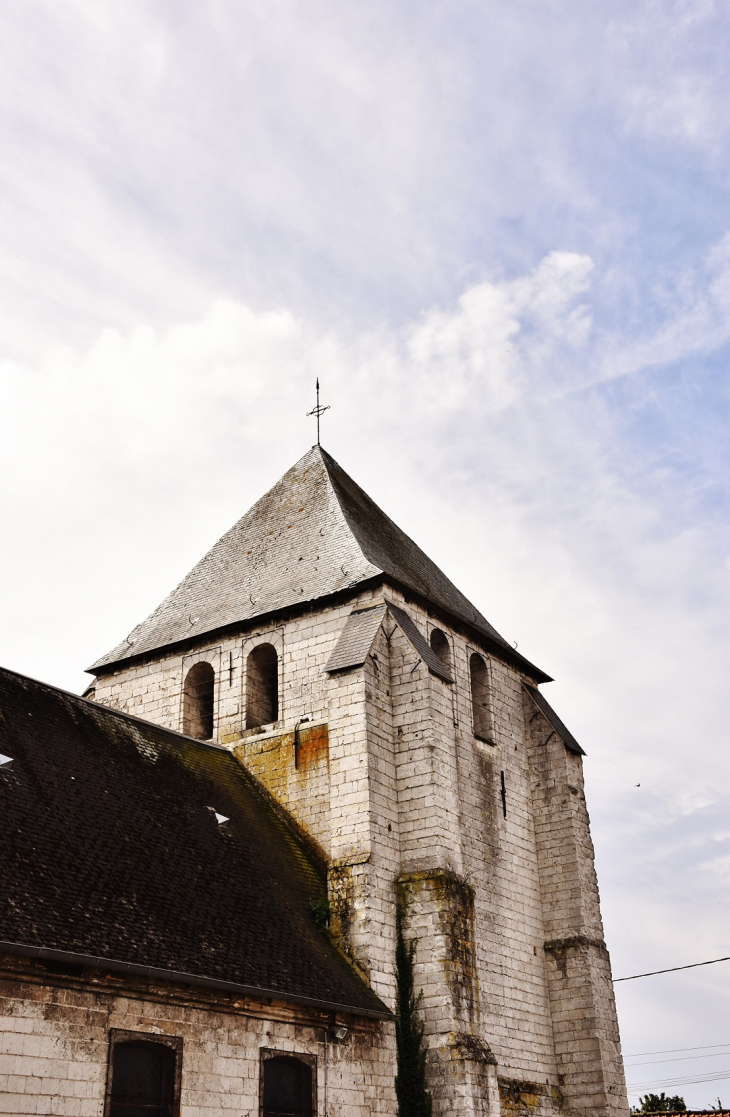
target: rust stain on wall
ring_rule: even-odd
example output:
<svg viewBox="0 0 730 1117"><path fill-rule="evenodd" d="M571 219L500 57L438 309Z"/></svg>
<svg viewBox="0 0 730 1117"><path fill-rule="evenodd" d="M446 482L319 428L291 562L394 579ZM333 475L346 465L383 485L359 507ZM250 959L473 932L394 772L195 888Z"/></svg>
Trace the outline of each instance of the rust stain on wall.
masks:
<svg viewBox="0 0 730 1117"><path fill-rule="evenodd" d="M308 835L326 852L329 845L329 740L327 724L320 723L312 726L304 725L275 735L263 736L243 736L233 747L234 755L266 789L283 808L289 812Z"/></svg>
<svg viewBox="0 0 730 1117"><path fill-rule="evenodd" d="M327 725L318 725L310 728L300 727L297 731L296 751L298 758L298 770L306 771L312 768L329 767L329 742ZM292 740L292 751L294 748L294 740Z"/></svg>

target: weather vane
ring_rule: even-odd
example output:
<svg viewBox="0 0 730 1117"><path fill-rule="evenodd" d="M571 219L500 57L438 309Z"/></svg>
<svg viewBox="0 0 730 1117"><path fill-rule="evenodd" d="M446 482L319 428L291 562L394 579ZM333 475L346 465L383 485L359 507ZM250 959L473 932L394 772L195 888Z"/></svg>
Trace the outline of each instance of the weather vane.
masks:
<svg viewBox="0 0 730 1117"><path fill-rule="evenodd" d="M313 415L316 416L317 424L317 445L320 445L320 417L326 410L330 409L330 405L320 405L319 386L319 381L317 377L316 384L316 407L306 414L308 417Z"/></svg>

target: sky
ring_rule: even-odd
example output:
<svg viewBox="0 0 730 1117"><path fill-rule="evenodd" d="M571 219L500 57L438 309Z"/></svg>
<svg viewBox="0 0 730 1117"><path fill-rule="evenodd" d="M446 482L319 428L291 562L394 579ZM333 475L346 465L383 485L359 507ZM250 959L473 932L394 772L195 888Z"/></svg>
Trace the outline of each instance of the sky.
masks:
<svg viewBox="0 0 730 1117"><path fill-rule="evenodd" d="M225 530L313 444L314 377L323 385L323 445L526 656L556 678L543 691L582 744L607 939L617 977L730 955L730 802L726 673L730 649L730 448L730 143L729 7L713 0L479 0L370 0L147 2L11 0L0 14L0 570L0 664L73 690L86 686L84 669L144 618ZM631 1097L664 1089L698 1107L730 1098L730 962L615 986Z"/></svg>

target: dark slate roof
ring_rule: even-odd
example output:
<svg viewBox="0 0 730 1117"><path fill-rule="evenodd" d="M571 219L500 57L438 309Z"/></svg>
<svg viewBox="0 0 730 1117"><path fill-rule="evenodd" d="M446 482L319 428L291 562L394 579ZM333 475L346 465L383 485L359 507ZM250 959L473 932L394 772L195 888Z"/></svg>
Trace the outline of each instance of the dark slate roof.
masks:
<svg viewBox="0 0 730 1117"><path fill-rule="evenodd" d="M388 606L390 612L417 653L426 664L429 670L449 683L453 683L454 680L406 611L390 602Z"/></svg>
<svg viewBox="0 0 730 1117"><path fill-rule="evenodd" d="M364 609L355 610L351 612L325 667L326 671L331 672L361 666L366 660L387 610L386 605L381 603Z"/></svg>
<svg viewBox="0 0 730 1117"><path fill-rule="evenodd" d="M541 693L534 687L527 684L523 684L538 710L542 713L550 725L569 750L580 755L585 755L585 752Z"/></svg>
<svg viewBox="0 0 730 1117"><path fill-rule="evenodd" d="M387 1011L313 920L310 905L326 896L326 874L255 781L228 750L182 736L0 668L0 752L13 758L12 767L0 767L0 849L2 853L2 888L0 892L0 938L2 942L121 962L240 986L287 999L330 1004L374 1014ZM231 820L221 827L214 812Z"/></svg>
<svg viewBox="0 0 730 1117"><path fill-rule="evenodd" d="M453 683L453 679L438 657L406 611L392 603L388 602L352 611L325 667L325 671L332 672L360 666L365 662L385 615L389 611L419 656L426 664L428 669L449 683Z"/></svg>
<svg viewBox="0 0 730 1117"><path fill-rule="evenodd" d="M398 583L407 587L453 616L459 618L501 645L512 650L509 645L432 561L371 499L323 449L321 455L346 520L363 553L371 564Z"/></svg>
<svg viewBox="0 0 730 1117"><path fill-rule="evenodd" d="M96 673L121 661L230 625L250 621L273 611L309 603L384 575L467 624L529 669L533 677L548 678L517 654L415 543L396 526L321 447L315 446L220 540L150 616L138 626L118 646L89 668Z"/></svg>

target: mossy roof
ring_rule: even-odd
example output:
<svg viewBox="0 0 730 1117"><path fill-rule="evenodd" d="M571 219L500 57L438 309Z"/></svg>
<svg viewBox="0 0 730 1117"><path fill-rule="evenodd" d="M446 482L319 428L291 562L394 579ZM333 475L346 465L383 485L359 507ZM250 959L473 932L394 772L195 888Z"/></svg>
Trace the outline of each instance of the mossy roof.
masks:
<svg viewBox="0 0 730 1117"><path fill-rule="evenodd" d="M108 960L237 985L269 995L340 1006L377 1015L384 1007L312 918L312 905L327 895L325 870L256 782L228 750L188 738L0 668L0 752L13 759L0 769L0 842L3 886L0 892L0 941ZM215 813L230 820L221 826Z"/></svg>

